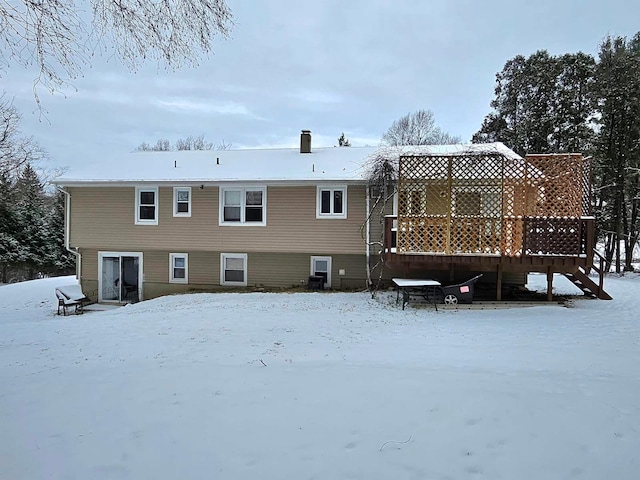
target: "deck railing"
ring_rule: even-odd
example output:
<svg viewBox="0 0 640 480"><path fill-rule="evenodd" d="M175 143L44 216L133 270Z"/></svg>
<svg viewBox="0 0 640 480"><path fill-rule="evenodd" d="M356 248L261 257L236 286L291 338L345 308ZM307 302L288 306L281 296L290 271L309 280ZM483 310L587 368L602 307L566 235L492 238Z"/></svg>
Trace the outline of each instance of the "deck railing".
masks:
<svg viewBox="0 0 640 480"><path fill-rule="evenodd" d="M423 253L453 255L465 254L482 255L499 255L511 257L555 255L566 256L587 256L587 264L592 264L595 227L595 219L591 217L576 218L558 217L457 217L450 218L441 215L427 216L404 216L399 220L395 215L385 216L385 229L384 244L385 252L401 254Z"/></svg>

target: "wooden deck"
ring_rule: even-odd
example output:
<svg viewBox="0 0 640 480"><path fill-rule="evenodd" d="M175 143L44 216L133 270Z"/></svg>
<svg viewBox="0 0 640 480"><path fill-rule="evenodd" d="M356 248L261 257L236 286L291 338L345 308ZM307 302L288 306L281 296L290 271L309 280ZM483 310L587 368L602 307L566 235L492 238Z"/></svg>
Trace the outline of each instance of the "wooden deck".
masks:
<svg viewBox="0 0 640 480"><path fill-rule="evenodd" d="M457 254L447 254L443 252L397 252L395 241L397 237L394 225L397 216L386 216L385 221L384 250L385 264L391 269L400 271L404 275L410 277L423 272L448 270L453 271L459 268L475 272L493 272L497 273L496 290L496 300L502 300L502 275L506 272L533 272L546 273L548 281L548 299L552 299L552 285L554 272L564 274L587 294L592 294L600 298L611 299L603 289L602 267L594 264L594 252L592 247L595 231L595 220L591 217L580 220L578 229L575 233L577 240L571 240L572 250L568 250L565 242L559 244L559 253L550 252L546 248L544 254L532 254L526 252L537 251L537 245L528 245L525 235L524 246L519 254L515 255L475 253ZM590 282L586 273L591 269L600 274L598 282Z"/></svg>

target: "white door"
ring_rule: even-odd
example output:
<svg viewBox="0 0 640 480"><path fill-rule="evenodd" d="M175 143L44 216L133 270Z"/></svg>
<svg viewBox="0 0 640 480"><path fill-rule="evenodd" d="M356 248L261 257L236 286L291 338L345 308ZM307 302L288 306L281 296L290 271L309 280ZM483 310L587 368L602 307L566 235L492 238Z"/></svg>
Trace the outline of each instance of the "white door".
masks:
<svg viewBox="0 0 640 480"><path fill-rule="evenodd" d="M323 256L311 256L311 267L310 274L316 276L322 276L324 279L324 288L331 288L331 257Z"/></svg>

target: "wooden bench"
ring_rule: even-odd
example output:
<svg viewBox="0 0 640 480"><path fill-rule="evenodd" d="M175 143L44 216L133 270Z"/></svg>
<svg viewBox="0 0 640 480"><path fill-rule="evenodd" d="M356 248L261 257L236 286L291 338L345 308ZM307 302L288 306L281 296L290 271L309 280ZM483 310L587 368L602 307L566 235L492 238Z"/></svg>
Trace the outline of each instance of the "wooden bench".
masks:
<svg viewBox="0 0 640 480"><path fill-rule="evenodd" d="M58 300L58 305L57 314L60 315L61 308L64 316L67 316L67 308L74 307L74 314L82 314L84 310L84 305L92 301L82 292L80 285L75 284L73 285L60 286L55 289L55 293Z"/></svg>

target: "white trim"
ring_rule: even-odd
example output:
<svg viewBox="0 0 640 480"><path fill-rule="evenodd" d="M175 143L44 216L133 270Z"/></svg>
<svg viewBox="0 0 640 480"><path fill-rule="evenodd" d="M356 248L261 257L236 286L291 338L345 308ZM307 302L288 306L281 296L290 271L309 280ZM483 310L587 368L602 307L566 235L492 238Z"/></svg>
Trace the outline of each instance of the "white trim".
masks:
<svg viewBox="0 0 640 480"><path fill-rule="evenodd" d="M397 216L398 214L398 206L399 192L396 184L394 188L393 201L392 214Z"/></svg>
<svg viewBox="0 0 640 480"><path fill-rule="evenodd" d="M267 187L263 185L260 186L242 185L234 186L224 186L219 187L219 226L267 226ZM246 191L258 191L262 192L262 221L260 222L245 220L246 210ZM240 207L240 221L235 222L224 220L224 195L225 191L239 191L241 199L239 207Z"/></svg>
<svg viewBox="0 0 640 480"><path fill-rule="evenodd" d="M77 248L76 250L72 250L69 243L70 241L70 224L71 218L70 214L71 210L71 195L64 188L57 186L57 190L65 195L65 220L64 243L65 250L74 255L76 259L76 279L81 280L81 262L82 258Z"/></svg>
<svg viewBox="0 0 640 480"><path fill-rule="evenodd" d="M192 191L191 187L181 186L173 187L173 217L191 217L192 209ZM188 191L188 212L178 212L178 191ZM179 203L184 203L183 201Z"/></svg>
<svg viewBox="0 0 640 480"><path fill-rule="evenodd" d="M151 187L144 187L136 186L135 191L135 212L134 216L136 225L158 225L159 211L158 207L159 203L158 194L159 196L159 189L157 186ZM150 220L144 219L140 219L139 215L140 209L140 194L144 192L154 192L154 204L155 212L154 219Z"/></svg>
<svg viewBox="0 0 640 480"><path fill-rule="evenodd" d="M188 284L188 253L169 253L169 283ZM174 278L174 271L175 269L174 264L174 260L177 258L184 258L185 262L184 271L185 269L185 278Z"/></svg>
<svg viewBox="0 0 640 480"><path fill-rule="evenodd" d="M347 219L347 185L343 184L338 185L334 184L317 185L316 204L316 219ZM330 209L331 213L321 213L322 201L322 191L327 191L327 190L331 191L330 204ZM342 213L334 214L334 192L342 190Z"/></svg>
<svg viewBox="0 0 640 480"><path fill-rule="evenodd" d="M143 294L143 252L124 252L102 251L98 251L98 301L101 302L120 303L120 300L103 300L102 295L102 273L103 257L138 257L138 292L139 300L142 301L144 297Z"/></svg>
<svg viewBox="0 0 640 480"><path fill-rule="evenodd" d="M366 227L365 236L365 249L366 264L367 288L371 279L371 271L370 258L371 246L370 237L371 213L372 215L370 204L370 185L366 185L365 220Z"/></svg>
<svg viewBox="0 0 640 480"><path fill-rule="evenodd" d="M248 270L248 255L245 253L220 253L220 285L231 286L247 286ZM225 281L224 271L225 273L225 258L239 258L243 259L244 273L244 280L241 282Z"/></svg>
<svg viewBox="0 0 640 480"><path fill-rule="evenodd" d="M208 180L188 179L180 180L148 180L149 185L167 187L188 185L194 188L225 187L232 187L236 185L238 181L228 180L222 180L216 181ZM127 187L144 185L146 183L141 180L63 180L61 181L52 181L52 183L59 186L82 187ZM248 186L252 185L262 187L266 186L271 187L286 187L318 185L318 179L293 179L291 180L241 180L243 185ZM347 185L366 185L368 180L360 180L332 178L324 178L320 180L324 183L336 182Z"/></svg>
<svg viewBox="0 0 640 480"><path fill-rule="evenodd" d="M331 273L332 267L332 256L310 256L310 275L315 275L315 271L314 264L315 261L327 261L327 281L324 286L326 288L331 288L331 283L332 277Z"/></svg>

